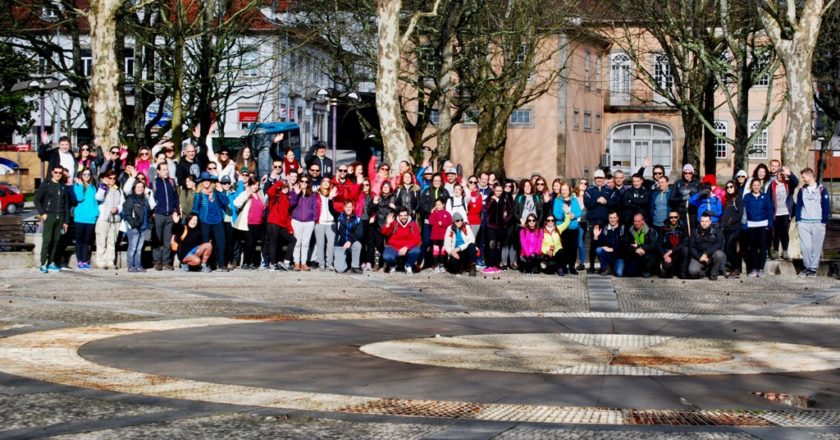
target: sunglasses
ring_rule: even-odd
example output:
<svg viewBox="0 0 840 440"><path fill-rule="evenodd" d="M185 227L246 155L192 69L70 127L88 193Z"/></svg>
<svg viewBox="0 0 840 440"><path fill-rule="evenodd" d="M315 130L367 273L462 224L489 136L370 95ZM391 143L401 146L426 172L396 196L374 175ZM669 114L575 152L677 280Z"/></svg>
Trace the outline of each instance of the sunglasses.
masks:
<svg viewBox="0 0 840 440"><path fill-rule="evenodd" d="M217 169L218 168L214 168L216 167L210 168L208 166L207 171L216 171Z"/></svg>
<svg viewBox="0 0 840 440"><path fill-rule="evenodd" d="M308 171L313 172L320 172L320 169L316 168L310 168L310 170Z"/></svg>
<svg viewBox="0 0 840 440"><path fill-rule="evenodd" d="M384 168L380 168L380 171L390 171L390 168L386 167L382 167Z"/></svg>
<svg viewBox="0 0 840 440"><path fill-rule="evenodd" d="M454 223L461 223L464 221L462 220L458 219L460 220L454 220Z"/></svg>
<svg viewBox="0 0 840 440"><path fill-rule="evenodd" d="M470 184L475 184L479 183L475 180L471 180L467 182Z"/></svg>
<svg viewBox="0 0 840 440"><path fill-rule="evenodd" d="M349 171L345 169L344 169L338 169L339 174L340 173L345 173Z"/></svg>
<svg viewBox="0 0 840 440"><path fill-rule="evenodd" d="M554 223L555 221L555 219L546 219L546 223Z"/></svg>
<svg viewBox="0 0 840 440"><path fill-rule="evenodd" d="M680 218L677 216L669 216L669 219L673 220L677 220Z"/></svg>
<svg viewBox="0 0 840 440"><path fill-rule="evenodd" d="M275 165L274 164L273 169L277 169L282 168L282 165Z"/></svg>
<svg viewBox="0 0 840 440"><path fill-rule="evenodd" d="M734 190L735 186L733 185L727 185L726 188L728 189L733 188Z"/></svg>
<svg viewBox="0 0 840 440"><path fill-rule="evenodd" d="M114 150L110 151L110 154L117 154L120 152L117 150Z"/></svg>
<svg viewBox="0 0 840 440"><path fill-rule="evenodd" d="M692 175L695 173L691 172L683 172L684 175L689 174L687 175Z"/></svg>
<svg viewBox="0 0 840 440"><path fill-rule="evenodd" d="M659 172L653 172L653 175L662 175L665 173Z"/></svg>
<svg viewBox="0 0 840 440"><path fill-rule="evenodd" d="M81 148L80 151L89 151L89 149L87 148Z"/></svg>
<svg viewBox="0 0 840 440"><path fill-rule="evenodd" d="M150 154L147 152L141 152L140 155L143 156L147 156Z"/></svg>
<svg viewBox="0 0 840 440"><path fill-rule="evenodd" d="M223 155L229 155L229 153L227 152L221 152L218 154Z"/></svg>
<svg viewBox="0 0 840 440"><path fill-rule="evenodd" d="M528 219L527 222L530 223L536 223L536 220L534 219Z"/></svg>

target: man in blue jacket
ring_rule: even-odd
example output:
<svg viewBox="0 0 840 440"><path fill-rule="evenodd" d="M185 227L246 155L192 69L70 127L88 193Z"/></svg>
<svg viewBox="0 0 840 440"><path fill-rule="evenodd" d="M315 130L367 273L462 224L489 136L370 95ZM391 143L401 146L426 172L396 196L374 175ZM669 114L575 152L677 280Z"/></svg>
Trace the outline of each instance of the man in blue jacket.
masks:
<svg viewBox="0 0 840 440"><path fill-rule="evenodd" d="M180 202L175 188L177 184L170 176L169 165L165 161L157 164L157 172L152 184L156 204L154 210L154 235L153 258L155 271L174 270L172 265L171 246L172 230L174 223L172 216L175 212L180 212Z"/></svg>
<svg viewBox="0 0 840 440"><path fill-rule="evenodd" d="M587 211L586 217L592 234L595 230L595 226L602 227L607 225L609 212L617 208L619 201L614 190L607 185L604 171L599 169L594 172L594 185L589 187L584 194L584 204ZM591 245L589 254L590 266L587 273L595 273L594 262L596 254L595 250L597 246Z"/></svg>
<svg viewBox="0 0 840 440"><path fill-rule="evenodd" d="M343 207L343 211L338 217L332 227L335 233L335 239L334 243L335 251L334 266L337 273L343 273L347 271L347 262L348 252L351 259L351 271L355 274L363 273L360 267L360 259L362 247L363 226L361 221L355 213L355 204L353 200L346 200Z"/></svg>
<svg viewBox="0 0 840 440"><path fill-rule="evenodd" d="M810 168L806 168L801 171L803 185L796 197L795 214L803 259L804 269L798 276L803 277L816 277L826 232L826 225L829 219L830 207L830 196L824 187L816 181L814 171Z"/></svg>

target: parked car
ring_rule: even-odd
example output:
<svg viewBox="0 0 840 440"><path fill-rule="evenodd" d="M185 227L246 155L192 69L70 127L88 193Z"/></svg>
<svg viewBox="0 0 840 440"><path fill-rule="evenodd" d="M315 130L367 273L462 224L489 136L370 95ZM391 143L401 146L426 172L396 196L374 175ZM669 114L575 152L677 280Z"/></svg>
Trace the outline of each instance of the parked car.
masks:
<svg viewBox="0 0 840 440"><path fill-rule="evenodd" d="M0 212L5 213L14 214L24 209L24 196L17 187L10 185L0 184Z"/></svg>

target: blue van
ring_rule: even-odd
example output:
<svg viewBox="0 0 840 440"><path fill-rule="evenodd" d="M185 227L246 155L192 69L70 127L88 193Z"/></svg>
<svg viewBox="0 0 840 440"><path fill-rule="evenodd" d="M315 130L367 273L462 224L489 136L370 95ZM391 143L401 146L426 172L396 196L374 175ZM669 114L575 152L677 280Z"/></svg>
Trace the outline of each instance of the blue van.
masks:
<svg viewBox="0 0 840 440"><path fill-rule="evenodd" d="M271 168L273 160L282 160L285 150L291 148L294 152L296 158L300 163L301 159L301 147L300 126L295 122L270 122L266 123L253 124L250 128L250 133L247 139L258 160L257 178L271 174ZM284 140L278 145L272 144L276 134L284 133Z"/></svg>

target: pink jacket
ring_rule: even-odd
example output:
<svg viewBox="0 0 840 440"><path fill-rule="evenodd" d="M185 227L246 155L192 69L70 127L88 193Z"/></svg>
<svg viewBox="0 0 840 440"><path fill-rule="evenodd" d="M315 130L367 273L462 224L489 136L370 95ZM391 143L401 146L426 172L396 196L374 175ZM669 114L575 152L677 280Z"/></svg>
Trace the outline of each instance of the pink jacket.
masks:
<svg viewBox="0 0 840 440"><path fill-rule="evenodd" d="M541 228L530 232L527 228L520 229L521 256L525 257L529 257L542 254L541 253L543 237L543 232Z"/></svg>

